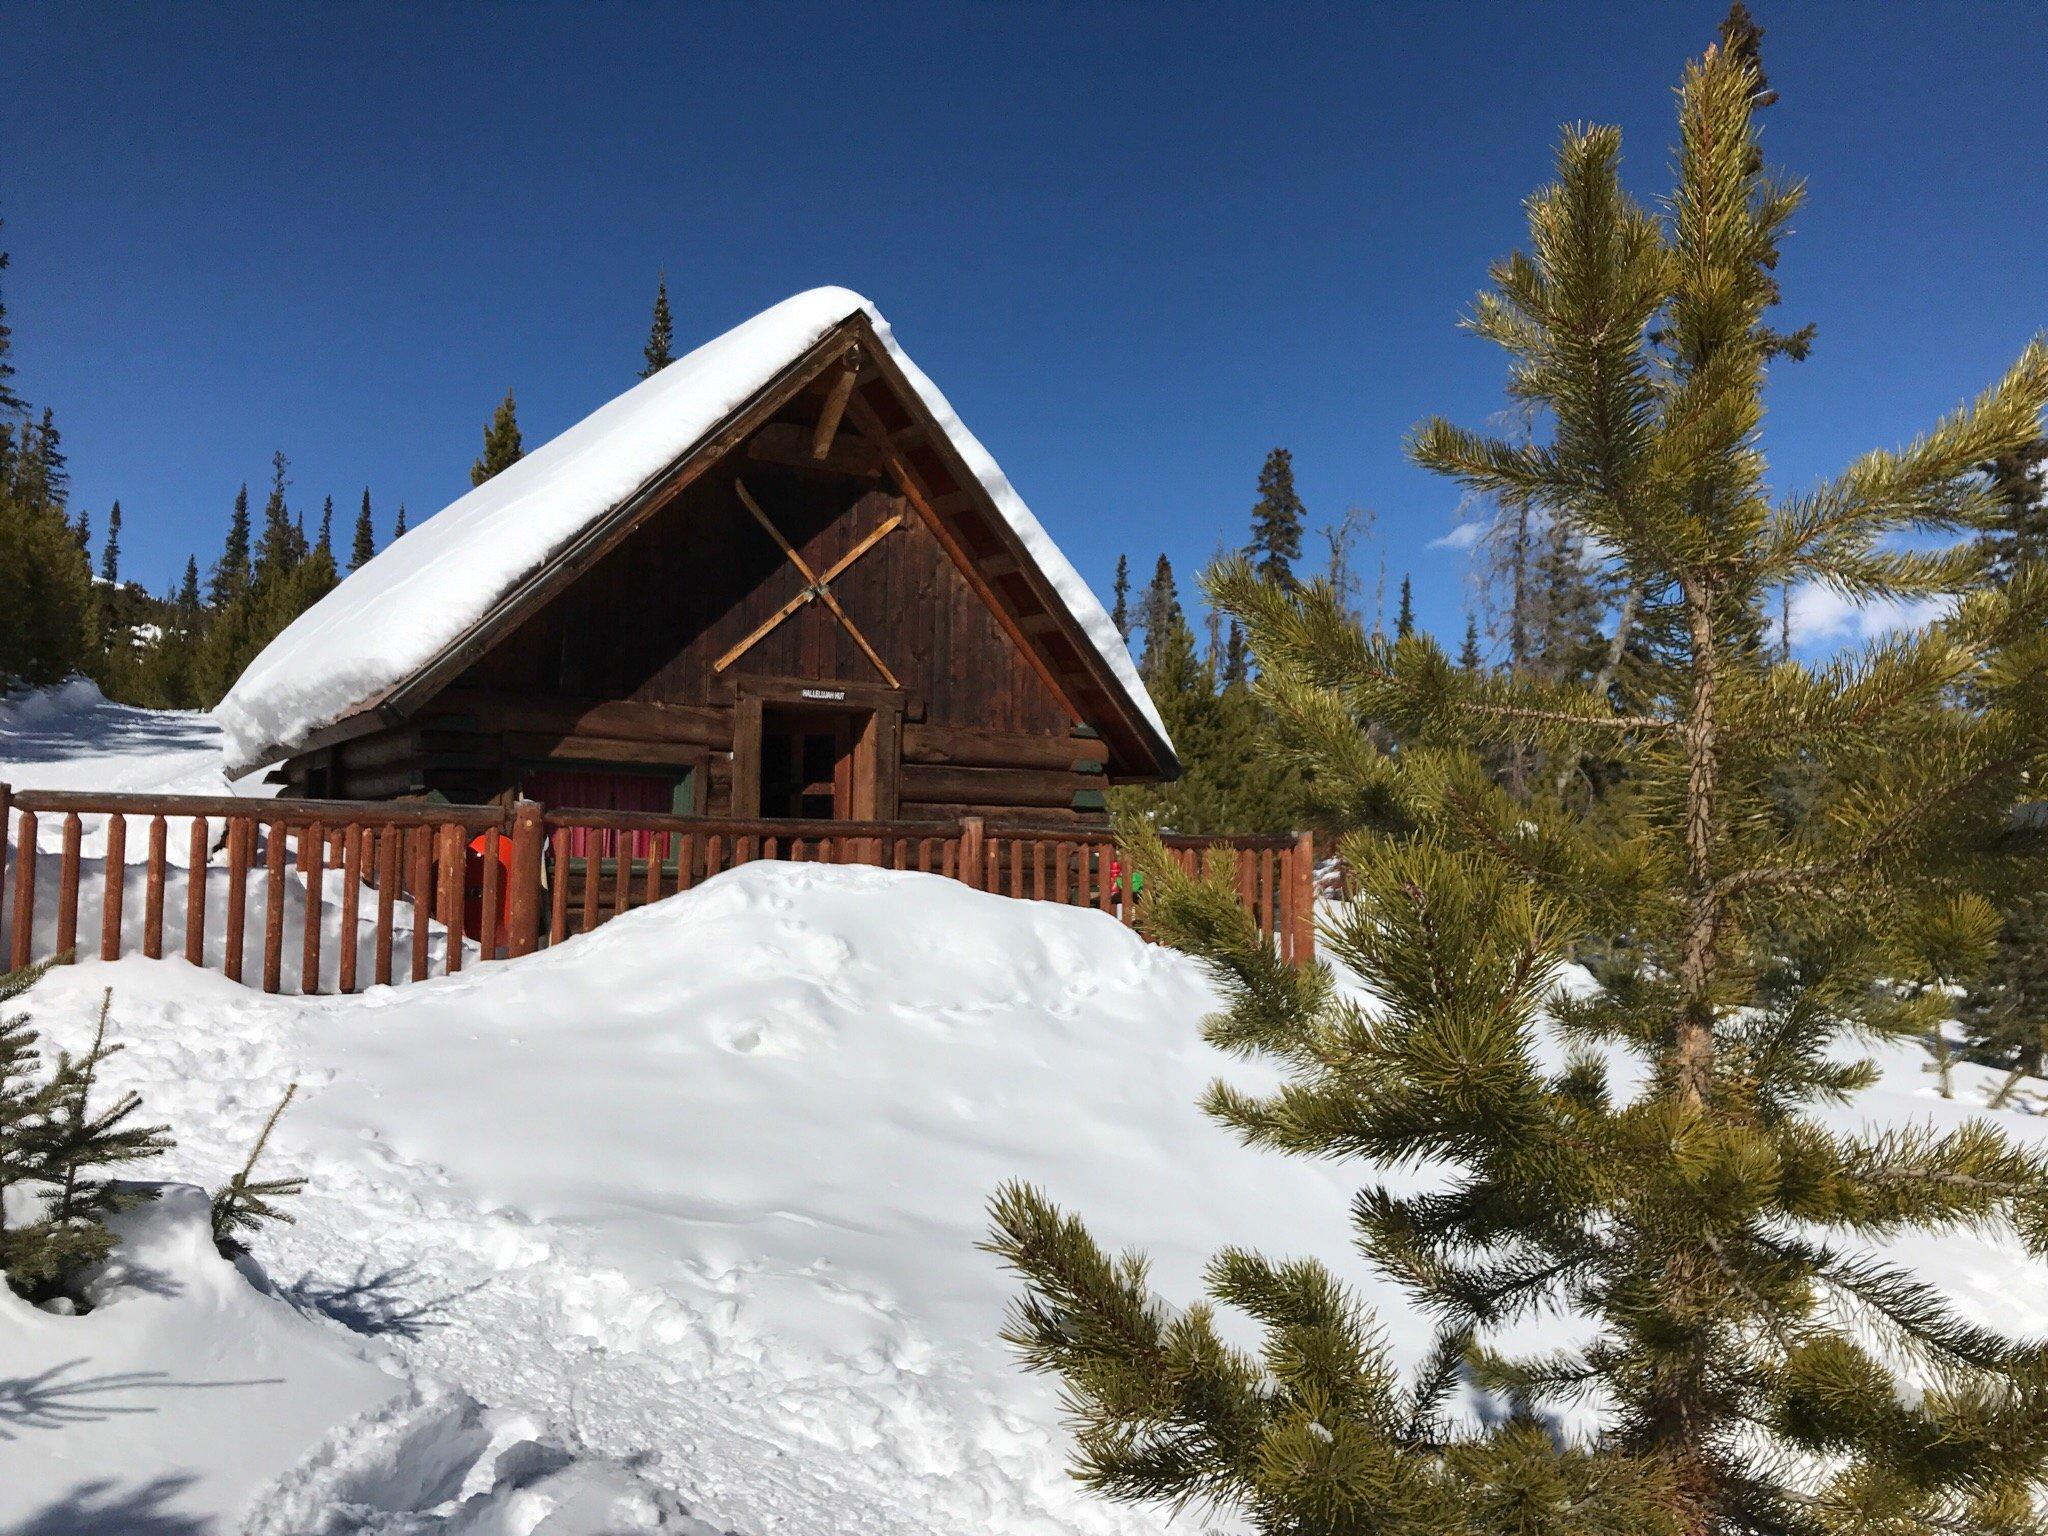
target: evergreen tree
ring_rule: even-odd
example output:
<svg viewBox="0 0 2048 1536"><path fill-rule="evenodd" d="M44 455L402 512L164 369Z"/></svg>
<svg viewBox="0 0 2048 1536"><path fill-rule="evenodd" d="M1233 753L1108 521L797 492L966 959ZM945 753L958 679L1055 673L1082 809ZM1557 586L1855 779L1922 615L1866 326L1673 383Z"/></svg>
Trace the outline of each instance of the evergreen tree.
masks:
<svg viewBox="0 0 2048 1536"><path fill-rule="evenodd" d="M1993 579L2002 582L2026 562L2048 560L2048 438L1992 460L1987 468L1998 509L1992 526L1983 537Z"/></svg>
<svg viewBox="0 0 2048 1536"><path fill-rule="evenodd" d="M155 639L140 649L125 694L108 690L121 686L112 676L100 686L121 701L159 709L194 709L208 702L199 687L200 664L207 645L206 620L196 558L189 556L183 577L164 607Z"/></svg>
<svg viewBox="0 0 2048 1536"><path fill-rule="evenodd" d="M113 1242L101 1219L119 1203L104 1171L160 1154L171 1145L163 1127L132 1124L141 1102L132 1092L99 1109L91 1103L98 1067L119 1048L106 1042L106 1023L110 997L104 1000L93 1046L79 1058L61 1052L45 1075L37 1038L24 1015L0 1016L0 1268L11 1288L34 1301L60 1294L67 1275L105 1258ZM20 996L41 976L43 967L0 975L0 1007Z"/></svg>
<svg viewBox="0 0 2048 1536"><path fill-rule="evenodd" d="M76 525L76 536L79 549L89 556L92 543L92 525L89 509L80 509Z"/></svg>
<svg viewBox="0 0 2048 1536"><path fill-rule="evenodd" d="M45 406L35 432L32 458L36 491L43 501L61 511L67 505L69 486L68 457L61 449L61 438L50 408Z"/></svg>
<svg viewBox="0 0 2048 1536"><path fill-rule="evenodd" d="M65 513L66 465L52 413L45 409L39 423L0 421L0 689L16 684L41 685L60 681L87 661L97 635L89 559ZM10 415L27 408L14 390L11 345L4 304L0 304L0 410ZM7 256L0 252L0 271L5 271Z"/></svg>
<svg viewBox="0 0 2048 1536"><path fill-rule="evenodd" d="M1404 573L1399 590L1399 604L1396 625L1396 639L1406 638L1414 632L1414 621L1411 580Z"/></svg>
<svg viewBox="0 0 2048 1536"><path fill-rule="evenodd" d="M262 530L254 553L251 586L261 592L274 591L303 558L305 547L303 535L294 523L286 501L289 461L281 451L273 453L273 477L263 511Z"/></svg>
<svg viewBox="0 0 2048 1536"><path fill-rule="evenodd" d="M1602 623L1608 606L1597 581L1589 579L1583 541L1560 519L1551 519L1537 548L1531 572L1528 664L1537 676L1547 680L1590 684L1599 672L1608 646Z"/></svg>
<svg viewBox="0 0 2048 1536"><path fill-rule="evenodd" d="M119 576L119 544L122 521L122 512L120 502L116 499L110 507L106 538L102 554L100 573L102 581L111 586L117 585Z"/></svg>
<svg viewBox="0 0 2048 1536"><path fill-rule="evenodd" d="M317 540L315 544L315 552L326 557L329 564L333 565L334 557L332 537L332 528L334 507L332 495L330 495L324 498L321 520Z"/></svg>
<svg viewBox="0 0 2048 1536"><path fill-rule="evenodd" d="M13 382L16 371L11 359L12 335L5 304L4 292L0 292L0 415L10 415L23 409L23 403L15 392ZM0 275L4 275L10 263L9 253L0 250Z"/></svg>
<svg viewBox="0 0 2048 1536"><path fill-rule="evenodd" d="M1249 681L1249 656L1242 629L1233 619L1227 622L1226 634L1223 679L1226 686L1244 685Z"/></svg>
<svg viewBox="0 0 2048 1536"><path fill-rule="evenodd" d="M479 486L522 458L521 434L516 420L516 404L511 391L507 395L497 408L484 432L484 447L482 455L472 466L470 476L473 486Z"/></svg>
<svg viewBox="0 0 2048 1536"><path fill-rule="evenodd" d="M1457 664L1461 671L1469 674L1478 672L1484 662L1479 643L1477 622L1475 617L1468 615L1468 623Z"/></svg>
<svg viewBox="0 0 2048 1536"><path fill-rule="evenodd" d="M208 592L208 602L215 609L222 608L247 587L250 577L251 527L248 488L245 482L238 490L223 551L212 572Z"/></svg>
<svg viewBox="0 0 2048 1536"><path fill-rule="evenodd" d="M1974 1059L2003 1068L2009 1073L1991 1101L1993 1108L2003 1105L2024 1076L2041 1077L2048 1060L2048 893L2037 891L2024 893L2003 906L1998 944L1985 971L1967 992L1960 1015L1967 1034L1967 1053Z"/></svg>
<svg viewBox="0 0 2048 1536"><path fill-rule="evenodd" d="M1119 637L1128 644L1131 634L1131 628L1128 604L1129 594L1129 577L1127 556L1119 554L1113 585L1113 602L1111 618Z"/></svg>
<svg viewBox="0 0 2048 1536"><path fill-rule="evenodd" d="M349 566L351 572L359 569L373 557L375 552L375 539L369 489L365 487L353 534Z"/></svg>
<svg viewBox="0 0 2048 1536"><path fill-rule="evenodd" d="M244 1255L249 1251L244 1238L269 1223L291 1224L293 1216L273 1202L300 1194L307 1180L298 1175L256 1180L253 1173L281 1116L295 1095L297 1083L290 1084L263 1126L244 1165L211 1199L212 1234L217 1248L226 1258Z"/></svg>
<svg viewBox="0 0 2048 1536"><path fill-rule="evenodd" d="M60 681L85 664L98 636L90 563L61 507L46 498L42 477L34 473L0 485L0 688L10 684L44 685Z"/></svg>
<svg viewBox="0 0 2048 1536"><path fill-rule="evenodd" d="M1947 1009L1943 989L1988 951L1996 920L1974 886L2029 874L2009 813L2048 767L2048 572L2032 566L1992 589L1974 547L1928 548L1927 535L1996 516L1976 466L2037 437L2048 398L2048 346L2036 340L2001 381L1902 451L1870 453L1813 494L1770 502L1760 438L1773 285L1765 266L1801 195L1758 169L1755 70L1719 48L1685 72L1675 195L1659 218L1623 191L1614 129L1567 129L1555 182L1528 201L1531 250L1498 263L1471 324L1508 354L1513 392L1539 409L1549 440L1519 444L1431 420L1411 440L1415 459L1487 496L1524 498L1604 550L1642 598L1643 665L1630 711L1589 686L1455 671L1427 638L1395 646L1365 634L1322 583L1302 592L1237 563L1210 581L1210 595L1249 627L1263 695L1351 828L1337 848L1351 899L1322 915L1322 940L1378 1001L1370 1011L1341 995L1326 965L1282 963L1238 902L1233 871L1191 877L1134 818L1121 828L1147 883L1150 934L1206 957L1229 1002L1209 1039L1279 1066L1278 1090L1212 1089L1206 1107L1254 1146L1362 1160L1386 1172L1352 1206L1364 1249L1443 1330L1417 1392L1401 1400L1355 1302L1319 1265L1228 1252L1210 1267L1210 1292L1265 1328L1261 1357L1231 1350L1202 1308L1175 1314L1150 1297L1140 1259L1113 1262L1036 1191L1005 1191L992 1244L1027 1282L1009 1331L1031 1367L1060 1376L1079 1432L1081 1477L1115 1498L1230 1503L1266 1532L1432 1530L1736 1533L2034 1532L2048 1481L2048 1394L2041 1347L1962 1320L1939 1292L1873 1251L1902 1233L1999 1226L2048 1253L2048 1159L1983 1124L1864 1132L1825 1112L1876 1080L1854 1043L1918 1037ZM1801 579L1879 598L1955 600L1950 618L1821 671L1780 663L1757 638L1777 587ZM1485 755L1515 744L1557 755L1592 744L1627 770L1592 818L1538 788L1522 803L1493 782ZM1402 1434L1461 1373L1511 1405L1502 1424ZM1516 1324L1572 1313L1578 1342L1535 1358L1511 1351ZM1526 1436L1569 1400L1592 1404L1598 1432L1580 1446ZM1813 813L1787 817L1776 787L1795 768L1813 781ZM1600 990L1578 998L1556 984L1571 954L1591 956ZM1402 750L1373 747L1375 722L1390 724Z"/></svg>
<svg viewBox="0 0 2048 1536"><path fill-rule="evenodd" d="M659 278L654 303L649 338L643 350L643 366L639 377L645 380L672 362L672 322L664 275Z"/></svg>
<svg viewBox="0 0 2048 1536"><path fill-rule="evenodd" d="M1268 455L1259 474L1257 499L1252 514L1252 536L1249 553L1257 569L1268 578L1283 581L1294 580L1294 562L1300 558L1306 510L1295 488L1290 450L1275 447Z"/></svg>
<svg viewBox="0 0 2048 1536"><path fill-rule="evenodd" d="M1141 674L1149 684L1156 672L1177 665L1183 636L1190 659L1193 654L1192 634L1188 629L1168 556L1162 553L1158 558L1153 576L1141 601L1139 618L1145 637L1139 664Z"/></svg>
<svg viewBox="0 0 2048 1536"><path fill-rule="evenodd" d="M1992 1102L2002 1105L2023 1077L2043 1074L2043 1042L2048 1039L2048 899L2038 891L2024 891L2000 904L2001 927L1996 948L1983 977L1968 991L1962 1011L1967 1051L1973 1058L2006 1068L2008 1075ZM2029 569L2048 568L2048 440L2037 441L2016 452L1997 456L1987 468L1996 509L1990 528L1979 541L1993 583L2003 588Z"/></svg>
<svg viewBox="0 0 2048 1536"><path fill-rule="evenodd" d="M394 542L407 532L407 520L405 503L401 502L398 508L394 526L393 538Z"/></svg>

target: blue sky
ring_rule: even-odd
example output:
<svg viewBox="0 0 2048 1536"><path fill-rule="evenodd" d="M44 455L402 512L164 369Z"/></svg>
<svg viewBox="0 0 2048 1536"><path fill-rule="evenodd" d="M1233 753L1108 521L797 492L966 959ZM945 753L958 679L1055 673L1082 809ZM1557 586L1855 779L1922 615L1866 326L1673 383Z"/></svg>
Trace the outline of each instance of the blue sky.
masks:
<svg viewBox="0 0 2048 1536"><path fill-rule="evenodd" d="M416 520L462 493L488 411L509 386L535 444L634 382L656 272L667 272L680 351L794 290L836 281L872 297L1105 599L1118 552L1142 575L1162 549L1190 576L1221 538L1240 540L1264 451L1289 445L1315 522L1373 508L1392 584L1411 571L1422 622L1454 638L1469 600L1462 554L1441 547L1457 492L1404 463L1402 434L1430 411L1477 423L1500 405L1499 359L1454 326L1492 259L1520 239L1520 200L1544 179L1559 124L1581 118L1622 124L1631 181L1647 196L1666 185L1673 81L1719 20L1719 4L1266 6L112 6L0 4L0 202L20 387L58 412L82 507L124 502L126 571L159 586L216 552L237 484L262 484L273 448L291 455L296 503L334 495L345 523L367 483L384 537L400 499ZM1769 433L1777 486L1800 489L1862 448L1899 441L1996 375L2048 317L2042 232L2048 229L2048 8L2014 5L1761 4L1768 73L1784 99L1768 116L1768 153L1812 184L1782 268L1786 323L1818 322L1817 353L1776 380Z"/></svg>

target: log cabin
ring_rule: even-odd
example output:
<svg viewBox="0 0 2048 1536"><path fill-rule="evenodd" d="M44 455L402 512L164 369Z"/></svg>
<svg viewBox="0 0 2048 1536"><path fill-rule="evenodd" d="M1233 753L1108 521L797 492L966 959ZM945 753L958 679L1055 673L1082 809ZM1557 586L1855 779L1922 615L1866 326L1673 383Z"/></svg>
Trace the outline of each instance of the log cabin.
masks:
<svg viewBox="0 0 2048 1536"><path fill-rule="evenodd" d="M361 800L541 801L544 805L753 819L936 820L971 814L1020 825L1100 826L1109 785L1166 780L1179 772L1172 745L1114 624L997 467L868 301L844 289L818 289L784 301L669 365L399 538L288 627L249 667L217 710L235 773L272 763L288 795Z"/></svg>

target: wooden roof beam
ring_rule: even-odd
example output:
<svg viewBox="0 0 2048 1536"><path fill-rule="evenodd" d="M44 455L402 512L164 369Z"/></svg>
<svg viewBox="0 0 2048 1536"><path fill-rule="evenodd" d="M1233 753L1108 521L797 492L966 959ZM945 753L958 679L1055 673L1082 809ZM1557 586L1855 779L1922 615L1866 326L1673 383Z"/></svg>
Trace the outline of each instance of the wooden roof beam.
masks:
<svg viewBox="0 0 2048 1536"><path fill-rule="evenodd" d="M847 403L858 380L861 360L858 347L848 353L844 364L831 387L815 427L810 446L811 457L815 460L825 459L837 436Z"/></svg>

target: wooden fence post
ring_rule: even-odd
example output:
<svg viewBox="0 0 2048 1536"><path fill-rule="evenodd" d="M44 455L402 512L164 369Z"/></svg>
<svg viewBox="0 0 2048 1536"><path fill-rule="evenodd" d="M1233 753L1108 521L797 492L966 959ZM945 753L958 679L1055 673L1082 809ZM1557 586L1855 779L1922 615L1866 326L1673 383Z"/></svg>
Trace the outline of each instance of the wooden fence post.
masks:
<svg viewBox="0 0 2048 1536"><path fill-rule="evenodd" d="M1314 901L1316 888L1313 833L1300 831L1296 837L1290 874L1294 882L1293 910L1295 931L1291 936L1294 963L1305 963L1313 958L1315 929Z"/></svg>
<svg viewBox="0 0 2048 1536"><path fill-rule="evenodd" d="M12 828L11 784L0 781L0 914L4 914L7 870L11 846Z"/></svg>
<svg viewBox="0 0 2048 1536"><path fill-rule="evenodd" d="M514 804L512 819L512 845L507 898L507 954L513 958L531 954L538 946L541 887L543 830L540 804L523 797Z"/></svg>
<svg viewBox="0 0 2048 1536"><path fill-rule="evenodd" d="M20 817L20 839L15 851L15 877L13 923L9 969L21 969L30 963L35 911L35 892L38 826L35 813L23 810Z"/></svg>
<svg viewBox="0 0 2048 1536"><path fill-rule="evenodd" d="M976 890L985 889L985 826L983 818L976 816L965 816L960 819L960 841L958 861L958 877L961 882Z"/></svg>
<svg viewBox="0 0 2048 1536"><path fill-rule="evenodd" d="M101 959L109 961L118 959L121 955L125 875L126 816L116 811L108 818L103 893Z"/></svg>
<svg viewBox="0 0 2048 1536"><path fill-rule="evenodd" d="M444 929L444 974L457 974L463 966L464 916L467 844L461 824L452 821L441 824L434 837L439 846L438 884L438 914Z"/></svg>

